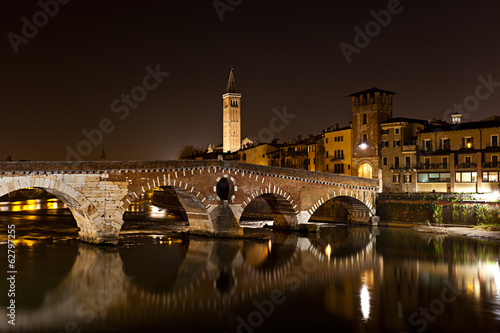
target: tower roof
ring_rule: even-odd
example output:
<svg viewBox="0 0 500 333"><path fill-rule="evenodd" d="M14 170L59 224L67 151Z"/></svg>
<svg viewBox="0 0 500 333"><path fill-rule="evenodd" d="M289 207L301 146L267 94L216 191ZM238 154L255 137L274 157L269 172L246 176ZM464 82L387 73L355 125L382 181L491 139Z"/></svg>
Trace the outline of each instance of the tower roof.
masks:
<svg viewBox="0 0 500 333"><path fill-rule="evenodd" d="M389 94L395 95L397 93L381 89L377 88L378 87L373 87L373 88L365 90L348 95L348 97L363 95L368 95L366 94L374 95L375 92L377 92Z"/></svg>
<svg viewBox="0 0 500 333"><path fill-rule="evenodd" d="M231 67L231 72L230 70L229 78L227 86L226 93L235 93L237 92L236 89L234 77L233 71L233 67Z"/></svg>

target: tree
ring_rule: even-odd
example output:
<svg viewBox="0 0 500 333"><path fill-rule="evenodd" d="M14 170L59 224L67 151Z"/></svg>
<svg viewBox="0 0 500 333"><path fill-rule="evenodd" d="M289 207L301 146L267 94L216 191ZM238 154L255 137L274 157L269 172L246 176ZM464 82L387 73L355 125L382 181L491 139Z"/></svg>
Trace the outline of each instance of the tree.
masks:
<svg viewBox="0 0 500 333"><path fill-rule="evenodd" d="M194 145L186 145L188 146L183 146L179 154L178 153L178 158L179 160L188 158L197 154L201 152L202 152L202 150L193 146Z"/></svg>

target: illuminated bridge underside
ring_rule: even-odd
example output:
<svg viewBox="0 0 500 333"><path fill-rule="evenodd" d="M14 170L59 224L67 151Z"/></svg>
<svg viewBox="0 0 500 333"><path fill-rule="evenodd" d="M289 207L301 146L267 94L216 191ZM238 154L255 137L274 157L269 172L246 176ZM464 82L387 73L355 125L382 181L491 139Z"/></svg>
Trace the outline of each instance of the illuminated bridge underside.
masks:
<svg viewBox="0 0 500 333"><path fill-rule="evenodd" d="M257 197L263 198L270 206L276 227L287 229L298 229L302 223L307 223L316 210L327 201L333 199L338 200L349 212L349 222L370 223L375 213L374 204L378 180L333 174L221 161L163 161L141 162L20 162L0 163L0 196L18 190L32 187L44 189L60 198L70 209L80 229L80 237L83 241L100 244L117 244L120 230L123 224L123 215L130 204L142 194L155 188L162 187L177 197L187 215L191 232L219 236L241 235L243 231L238 223L245 207Z"/></svg>

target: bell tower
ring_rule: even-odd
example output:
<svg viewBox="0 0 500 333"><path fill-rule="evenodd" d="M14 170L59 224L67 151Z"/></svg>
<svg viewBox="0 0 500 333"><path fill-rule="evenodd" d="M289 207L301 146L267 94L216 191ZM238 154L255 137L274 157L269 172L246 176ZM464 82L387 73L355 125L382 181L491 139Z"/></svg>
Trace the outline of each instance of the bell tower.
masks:
<svg viewBox="0 0 500 333"><path fill-rule="evenodd" d="M234 152L241 149L241 118L240 114L241 106L241 94L236 91L233 69L231 66L226 92L222 97L223 99L223 152Z"/></svg>

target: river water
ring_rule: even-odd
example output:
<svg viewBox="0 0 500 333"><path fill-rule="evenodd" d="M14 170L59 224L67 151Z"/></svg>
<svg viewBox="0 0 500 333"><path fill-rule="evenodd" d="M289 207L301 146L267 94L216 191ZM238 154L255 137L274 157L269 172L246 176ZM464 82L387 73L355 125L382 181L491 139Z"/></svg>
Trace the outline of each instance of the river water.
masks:
<svg viewBox="0 0 500 333"><path fill-rule="evenodd" d="M100 248L75 242L78 230L70 213L57 200L0 204L0 304L0 332L281 332L285 331L378 332L500 332L500 245L495 242L452 236L417 232L409 229L323 224L318 234L273 233L271 240L229 240L188 237L180 232L188 230L188 224L161 209L126 215L118 247ZM15 225L15 285L11 284L8 263L7 235L11 225ZM7 307L15 300L15 322L7 315L12 312ZM246 227L254 227L262 222L252 222ZM15 295L8 295L13 287Z"/></svg>

